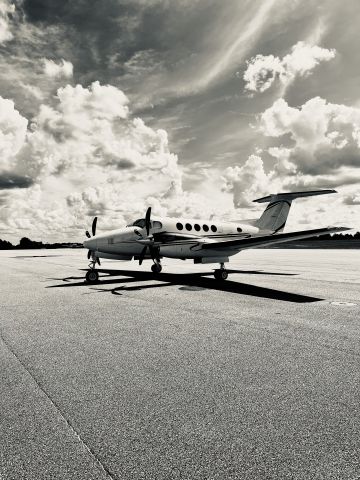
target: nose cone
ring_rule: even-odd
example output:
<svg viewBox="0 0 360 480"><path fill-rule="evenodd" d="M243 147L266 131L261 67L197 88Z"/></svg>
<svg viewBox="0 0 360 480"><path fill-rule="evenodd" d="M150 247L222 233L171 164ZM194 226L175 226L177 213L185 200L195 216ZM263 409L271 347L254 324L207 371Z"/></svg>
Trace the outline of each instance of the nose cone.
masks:
<svg viewBox="0 0 360 480"><path fill-rule="evenodd" d="M96 247L96 240L92 238L88 239L86 239L83 243L84 247L90 249L95 249Z"/></svg>

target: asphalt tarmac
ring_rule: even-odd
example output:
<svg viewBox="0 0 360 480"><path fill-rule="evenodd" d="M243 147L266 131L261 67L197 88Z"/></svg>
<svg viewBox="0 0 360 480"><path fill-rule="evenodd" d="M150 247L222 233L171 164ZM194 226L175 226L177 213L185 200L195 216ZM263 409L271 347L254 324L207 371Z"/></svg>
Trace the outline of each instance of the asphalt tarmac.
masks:
<svg viewBox="0 0 360 480"><path fill-rule="evenodd" d="M210 275L211 267L163 259L163 273L156 277L151 273L149 260L139 268L136 263L103 261L101 281L96 285L85 285L83 277L87 263L85 250L50 250L0 251L2 279L0 290L1 365L0 376L0 480L210 479L360 479L360 343L360 250L252 250L235 256L229 266L233 271L226 282L220 283Z"/></svg>

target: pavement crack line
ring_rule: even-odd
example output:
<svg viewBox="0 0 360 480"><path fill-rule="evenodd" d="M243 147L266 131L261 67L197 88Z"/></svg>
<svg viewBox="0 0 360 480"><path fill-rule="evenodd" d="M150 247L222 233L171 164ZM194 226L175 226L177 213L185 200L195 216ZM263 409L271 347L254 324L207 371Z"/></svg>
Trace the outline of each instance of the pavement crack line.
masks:
<svg viewBox="0 0 360 480"><path fill-rule="evenodd" d="M2 333L0 333L0 338L8 350L16 359L31 378L36 385L51 403L65 423L72 433L78 440L83 447L86 452L91 456L93 460L100 468L109 480L119 480L119 477L118 477L108 469L95 452L84 440L75 428L71 422L64 414L56 402L48 393L44 387L41 383L32 373L16 352L9 343L4 337Z"/></svg>

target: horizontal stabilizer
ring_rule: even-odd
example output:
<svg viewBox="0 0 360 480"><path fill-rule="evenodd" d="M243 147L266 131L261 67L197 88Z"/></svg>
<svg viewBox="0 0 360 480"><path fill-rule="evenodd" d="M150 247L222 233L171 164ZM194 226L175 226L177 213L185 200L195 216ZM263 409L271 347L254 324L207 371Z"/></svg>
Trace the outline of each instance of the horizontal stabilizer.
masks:
<svg viewBox="0 0 360 480"><path fill-rule="evenodd" d="M328 189L326 190L316 190L310 191L294 192L282 193L272 194L252 201L258 203L266 203L285 200L293 200L297 198L304 197L320 195L333 193L337 193L337 191L332 189Z"/></svg>

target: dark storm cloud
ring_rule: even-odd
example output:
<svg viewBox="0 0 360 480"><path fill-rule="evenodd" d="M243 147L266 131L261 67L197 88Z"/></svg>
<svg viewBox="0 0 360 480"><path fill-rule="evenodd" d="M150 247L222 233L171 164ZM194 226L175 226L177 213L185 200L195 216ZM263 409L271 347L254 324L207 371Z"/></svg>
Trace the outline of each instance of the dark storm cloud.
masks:
<svg viewBox="0 0 360 480"><path fill-rule="evenodd" d="M159 51L164 53L172 49L171 63L176 62L184 51L195 49L200 29L207 17L214 14L215 2L187 4L185 9L182 2L173 3L165 1L130 1L109 0L102 2L95 0L62 1L54 0L23 0L21 7L28 22L41 27L57 27L66 31L71 41L71 51L69 51L69 58L76 56L76 70L91 80L109 81L109 75L124 73L124 63L138 51ZM52 58L50 44L58 39L49 39L49 58Z"/></svg>
<svg viewBox="0 0 360 480"><path fill-rule="evenodd" d="M9 173L0 173L0 190L20 188L26 188L30 187L33 183L33 181L30 177Z"/></svg>

